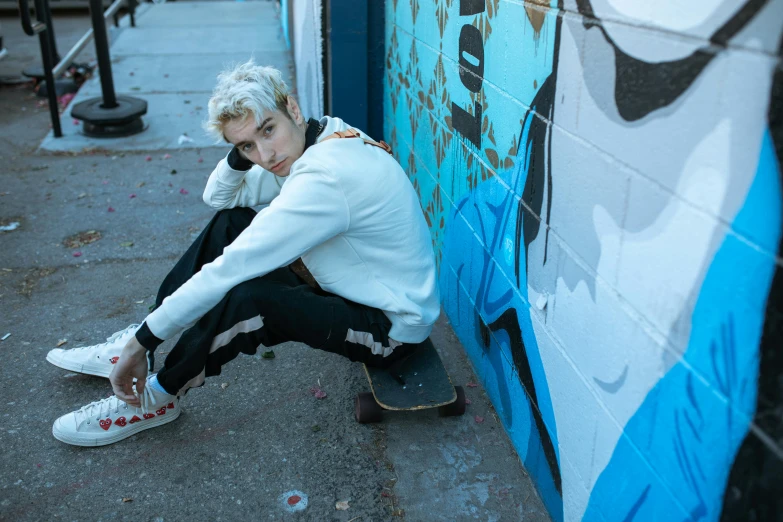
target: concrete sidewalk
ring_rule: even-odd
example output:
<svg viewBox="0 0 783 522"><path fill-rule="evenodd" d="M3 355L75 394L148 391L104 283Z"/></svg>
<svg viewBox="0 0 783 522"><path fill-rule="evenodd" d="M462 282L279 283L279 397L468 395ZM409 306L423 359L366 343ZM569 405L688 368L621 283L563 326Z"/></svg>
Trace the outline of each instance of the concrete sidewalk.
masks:
<svg viewBox="0 0 783 522"><path fill-rule="evenodd" d="M133 322L143 320L163 277L213 214L199 198L208 174L228 148L211 146L199 128L213 80L224 60L243 60L254 50L258 60L290 71L273 2L176 3L146 5L136 28L117 31L112 49L116 90L145 97L150 103L149 130L135 138L96 143L78 135L68 115L62 120L70 135L55 144L47 137L48 113L26 86L0 88L0 226L20 222L18 229L0 233L0 337L11 334L0 346L5 365L0 377L0 520L357 520L550 520L481 387L465 388L471 403L464 417L441 419L434 411L388 414L379 425L358 425L353 418L353 397L368 388L361 366L293 342L275 347L276 359L242 356L183 399L181 419L110 446L92 449L65 446L50 435L53 419L111 393L107 380L65 372L45 362L46 351L65 340L64 348L93 344ZM476 382L463 350L444 317L432 334L456 385ZM68 248L65 240L85 231L99 231L100 240ZM84 86L78 97L96 93L97 77ZM6 35L20 28L8 17L1 19ZM180 146L175 139L185 131L197 142ZM309 390L318 385L328 396L318 401ZM334 509L338 501L349 501L347 511ZM163 356L173 346L170 340L157 351ZM13 36L17 53L24 39ZM75 39L63 30L58 38ZM168 39L174 30L182 40ZM28 38L34 51L38 40Z"/></svg>
<svg viewBox="0 0 783 522"><path fill-rule="evenodd" d="M63 117L63 138L55 139L51 132L41 145L42 150L77 152L87 147L118 151L143 150L167 150L181 148L202 148L216 145L203 131L200 123L206 118L206 103L213 88L217 74L231 63L244 62L252 56L260 65L271 65L282 71L289 87L295 88L293 63L285 46L275 2L177 2L160 4L142 3L137 12L135 28L130 27L127 16L118 28L110 28L112 73L116 93L138 97L148 102L148 113L144 118L148 130L135 136L117 139L91 139L81 135L81 126L71 119L69 110ZM69 106L102 94L98 74L84 84ZM179 136L188 135L193 141L180 142Z"/></svg>

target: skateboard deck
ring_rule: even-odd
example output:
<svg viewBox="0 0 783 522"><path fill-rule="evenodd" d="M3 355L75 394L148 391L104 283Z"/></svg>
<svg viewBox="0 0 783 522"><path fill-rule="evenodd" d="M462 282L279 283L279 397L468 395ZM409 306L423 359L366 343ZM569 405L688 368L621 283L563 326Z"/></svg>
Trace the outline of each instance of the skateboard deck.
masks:
<svg viewBox="0 0 783 522"><path fill-rule="evenodd" d="M389 370L364 366L365 371L375 400L382 408L389 410L414 410L438 407L453 403L457 398L457 392L432 342L428 339L421 348Z"/></svg>

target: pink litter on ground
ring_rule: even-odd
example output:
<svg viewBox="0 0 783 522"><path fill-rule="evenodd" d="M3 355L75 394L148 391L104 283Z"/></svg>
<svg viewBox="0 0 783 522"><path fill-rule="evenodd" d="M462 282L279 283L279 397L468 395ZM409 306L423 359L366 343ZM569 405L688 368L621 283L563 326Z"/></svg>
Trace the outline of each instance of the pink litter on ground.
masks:
<svg viewBox="0 0 783 522"><path fill-rule="evenodd" d="M137 195L132 193L132 194L129 195L129 198L132 199L137 197Z"/></svg>
<svg viewBox="0 0 783 522"><path fill-rule="evenodd" d="M466 398L465 400L465 404L467 405L472 404L472 401L470 399Z"/></svg>
<svg viewBox="0 0 783 522"><path fill-rule="evenodd" d="M148 155L149 156L146 156L145 160L148 161L152 161L152 157Z"/></svg>
<svg viewBox="0 0 783 522"><path fill-rule="evenodd" d="M82 255L83 254L79 251L73 252L73 257L81 257Z"/></svg>
<svg viewBox="0 0 783 522"><path fill-rule="evenodd" d="M66 93L58 98L58 100L59 104L63 106L63 108L68 106L68 105L74 97L76 95L73 93Z"/></svg>
<svg viewBox="0 0 783 522"><path fill-rule="evenodd" d="M197 161L199 163L203 163L203 158L199 157Z"/></svg>
<svg viewBox="0 0 783 522"><path fill-rule="evenodd" d="M478 386L477 384L472 382L468 382L467 385L468 387L473 388L477 387Z"/></svg>
<svg viewBox="0 0 783 522"><path fill-rule="evenodd" d="M172 157L171 155L167 153L163 157L164 160L169 159Z"/></svg>
<svg viewBox="0 0 783 522"><path fill-rule="evenodd" d="M474 417L475 422L480 424L484 422L484 418L478 415Z"/></svg>
<svg viewBox="0 0 783 522"><path fill-rule="evenodd" d="M293 495L289 497L287 501L289 505L293 506L301 501L301 497L297 495Z"/></svg>
<svg viewBox="0 0 783 522"><path fill-rule="evenodd" d="M73 126L74 125L79 125L80 123L80 121L74 118L75 119L72 119Z"/></svg>
<svg viewBox="0 0 783 522"><path fill-rule="evenodd" d="M327 394L317 386L312 386L309 390L315 397L317 399L322 399L328 396L327 395Z"/></svg>
<svg viewBox="0 0 783 522"><path fill-rule="evenodd" d="M179 194L186 195L190 193L184 188L181 188L179 192L181 193Z"/></svg>
<svg viewBox="0 0 783 522"><path fill-rule="evenodd" d="M108 212L115 212L115 209L114 208L110 206L109 208L108 206Z"/></svg>

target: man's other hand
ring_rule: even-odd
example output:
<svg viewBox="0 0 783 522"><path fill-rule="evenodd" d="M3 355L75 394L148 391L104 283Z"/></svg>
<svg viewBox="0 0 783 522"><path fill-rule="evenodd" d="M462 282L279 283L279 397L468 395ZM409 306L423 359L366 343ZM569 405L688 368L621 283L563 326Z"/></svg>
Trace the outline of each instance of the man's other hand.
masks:
<svg viewBox="0 0 783 522"><path fill-rule="evenodd" d="M128 341L121 354L109 377L114 392L118 398L131 406L137 407L141 407L140 397L146 383L147 370L147 364L146 349L133 337ZM138 379L136 385L138 396L134 394L132 387L134 378Z"/></svg>

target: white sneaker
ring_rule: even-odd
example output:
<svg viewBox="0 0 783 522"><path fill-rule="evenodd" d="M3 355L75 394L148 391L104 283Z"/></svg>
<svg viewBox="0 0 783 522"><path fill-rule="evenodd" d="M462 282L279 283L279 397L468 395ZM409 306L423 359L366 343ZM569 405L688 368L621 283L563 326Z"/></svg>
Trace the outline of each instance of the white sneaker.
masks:
<svg viewBox="0 0 783 522"><path fill-rule="evenodd" d="M180 414L179 397L156 391L147 383L140 397L142 406L137 409L118 399L116 395L87 405L80 409L60 417L54 422L52 430L53 436L64 443L80 446L101 446L115 443L141 431L168 423L176 419Z"/></svg>
<svg viewBox="0 0 783 522"><path fill-rule="evenodd" d="M108 378L122 351L129 340L133 337L140 326L139 324L132 324L125 329L117 332L107 338L107 342L91 346L68 349L53 348L47 355L47 361L58 367L75 372L93 375ZM153 370L149 366L149 357L148 360L148 371Z"/></svg>

